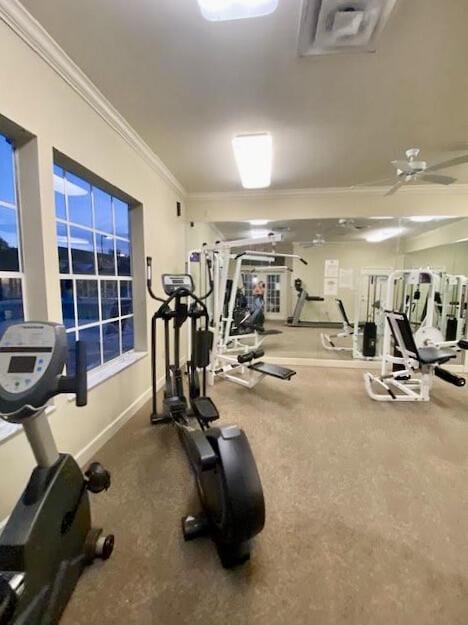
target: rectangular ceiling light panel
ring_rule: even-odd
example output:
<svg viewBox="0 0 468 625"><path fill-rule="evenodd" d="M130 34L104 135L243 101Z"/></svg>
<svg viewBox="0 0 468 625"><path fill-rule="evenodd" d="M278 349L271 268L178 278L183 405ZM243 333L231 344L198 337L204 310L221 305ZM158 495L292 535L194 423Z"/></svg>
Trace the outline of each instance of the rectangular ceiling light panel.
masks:
<svg viewBox="0 0 468 625"><path fill-rule="evenodd" d="M377 39L384 27L397 0L303 0L301 20L299 33L298 48L300 55L317 55L356 52L372 52L376 50Z"/></svg>
<svg viewBox="0 0 468 625"><path fill-rule="evenodd" d="M278 5L279 0L198 0L202 15L207 21L225 21L259 17L268 15L274 12Z"/></svg>
<svg viewBox="0 0 468 625"><path fill-rule="evenodd" d="M272 136L268 133L238 135L232 140L233 146L234 154L243 187L247 189L256 189L269 187L271 182L273 151Z"/></svg>

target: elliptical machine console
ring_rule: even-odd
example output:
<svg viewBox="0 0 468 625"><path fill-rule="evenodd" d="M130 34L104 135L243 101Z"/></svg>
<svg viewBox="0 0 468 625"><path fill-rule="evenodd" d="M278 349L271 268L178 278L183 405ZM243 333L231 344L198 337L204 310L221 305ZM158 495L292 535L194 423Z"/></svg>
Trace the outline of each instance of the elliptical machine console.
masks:
<svg viewBox="0 0 468 625"><path fill-rule="evenodd" d="M5 332L0 342L0 417L9 422L22 424L36 460L37 464L0 537L0 625L52 625L58 622L85 565L97 557L107 559L112 553L114 541L113 535L101 536L103 530L91 527L91 520L88 490L97 494L110 487L110 474L98 463L93 463L84 475L71 455L58 453L45 411L49 400L60 393L72 393L76 395L76 406L84 406L87 402L87 378L85 345L78 341L76 345L76 377L61 376L67 360L68 349L65 328L57 323L29 322L10 326Z"/></svg>
<svg viewBox="0 0 468 625"><path fill-rule="evenodd" d="M212 427L213 422L219 419L219 412L211 398L207 396L206 370L209 365L213 339L209 326L209 315L203 300L210 296L211 290L202 297L196 296L192 277L187 274L162 275L162 284L166 299L158 298L152 289L152 261L147 258L147 285L150 296L161 303L152 320L152 374L153 396L151 423L155 425L170 421L176 427L195 476L202 512L196 515L188 515L181 520L185 541L209 534L216 546L222 565L227 568L241 564L250 558L250 540L263 529L265 518L265 507L261 482L253 455L245 433L236 426ZM156 359L157 349L157 322L161 318L164 322L165 370L165 386L162 412L158 412L156 395L157 389ZM185 394L183 373L180 362L180 329L188 318L191 323L190 343L191 357L187 364L188 399ZM169 332L173 321L173 358L171 363ZM198 327L204 319L204 328Z"/></svg>

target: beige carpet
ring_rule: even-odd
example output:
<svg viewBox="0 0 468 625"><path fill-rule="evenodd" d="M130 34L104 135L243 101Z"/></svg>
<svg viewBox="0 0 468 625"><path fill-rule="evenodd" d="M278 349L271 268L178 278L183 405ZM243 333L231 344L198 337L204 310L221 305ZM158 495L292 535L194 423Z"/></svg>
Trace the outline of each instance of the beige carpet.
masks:
<svg viewBox="0 0 468 625"><path fill-rule="evenodd" d="M263 346L269 356L274 356L296 358L313 358L343 360L352 360L352 352L346 351L334 351L325 349L321 343L320 334L336 334L342 330L337 327L322 327L318 328L312 327L308 328L304 327L295 328L286 326L284 322L270 321L266 321L266 329L273 329L281 331L280 335L266 336ZM337 347L352 347L352 337L339 338L333 341Z"/></svg>
<svg viewBox="0 0 468 625"><path fill-rule="evenodd" d="M251 563L235 571L222 570L210 540L183 543L179 525L180 517L197 508L194 486L176 435L171 426L150 427L146 410L127 424L97 455L113 473L112 490L93 499L94 519L116 534L116 549L111 561L94 565L85 572L63 618L62 624L178 624L221 625L334 623L437 624L468 623L468 391L436 382L431 404L383 405L366 398L360 371L300 368L291 383L267 379L251 391L225 381L217 384L213 394L223 414L223 422L238 422L248 433L263 480L267 506L267 525L255 542Z"/></svg>

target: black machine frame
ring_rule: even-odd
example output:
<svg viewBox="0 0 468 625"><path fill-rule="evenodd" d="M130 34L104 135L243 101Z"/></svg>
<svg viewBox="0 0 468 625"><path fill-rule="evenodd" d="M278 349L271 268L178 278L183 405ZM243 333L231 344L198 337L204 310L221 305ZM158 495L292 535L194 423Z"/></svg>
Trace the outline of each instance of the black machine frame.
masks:
<svg viewBox="0 0 468 625"><path fill-rule="evenodd" d="M173 274L173 283L184 284L175 288L167 284L172 276L163 275L163 286L168 297L164 299L156 295L152 287L152 259L147 257L147 286L150 296L161 304L152 317L151 329L152 409L150 420L153 425L170 422L176 427L195 477L203 513L182 517L182 528L185 541L209 534L215 544L222 564L226 569L241 564L250 558L250 540L263 529L265 518L265 505L260 477L248 440L242 429L234 425L213 427L212 423L219 418L219 412L213 401L207 395L207 368L210 362L213 336L209 328L209 314L204 301L211 294L212 282L210 278L210 290L202 297L195 295L192 277L188 274ZM165 383L162 412L158 411L157 398L157 320L164 321L164 341ZM184 374L181 365L180 342L180 329L189 318L191 323L191 356L187 364L189 396L185 394ZM170 325L172 320L174 333L173 358L171 363ZM199 327L204 320L203 328Z"/></svg>

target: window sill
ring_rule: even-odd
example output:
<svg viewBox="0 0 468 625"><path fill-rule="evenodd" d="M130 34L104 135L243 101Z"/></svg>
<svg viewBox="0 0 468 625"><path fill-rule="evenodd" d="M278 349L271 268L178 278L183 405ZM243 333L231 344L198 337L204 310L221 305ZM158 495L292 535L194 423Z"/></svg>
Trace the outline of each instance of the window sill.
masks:
<svg viewBox="0 0 468 625"><path fill-rule="evenodd" d="M147 352L141 352L135 351L126 354L115 360L94 370L91 370L88 374L88 392L119 373L147 356ZM68 401L75 401L75 395L71 393L68 397Z"/></svg>

